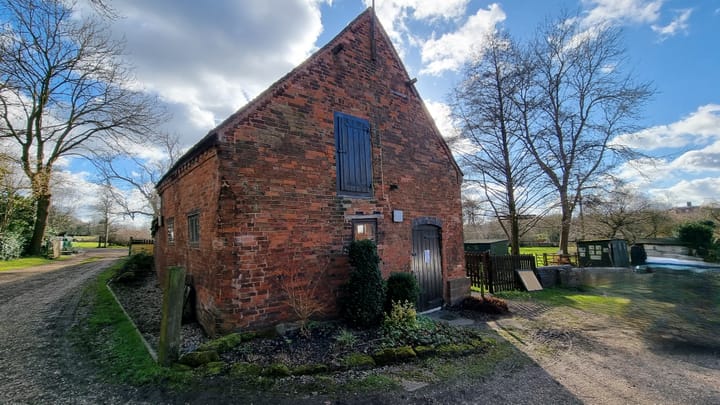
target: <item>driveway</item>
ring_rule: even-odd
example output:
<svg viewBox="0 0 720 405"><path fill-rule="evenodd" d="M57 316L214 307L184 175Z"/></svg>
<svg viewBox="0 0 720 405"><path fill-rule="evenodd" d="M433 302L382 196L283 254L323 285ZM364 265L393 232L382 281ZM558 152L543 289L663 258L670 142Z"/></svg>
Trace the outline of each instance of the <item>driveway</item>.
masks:
<svg viewBox="0 0 720 405"><path fill-rule="evenodd" d="M127 254L126 250L110 249L94 249L65 261L21 270L0 272L0 363L2 370L0 381L0 403L123 403L131 392L114 393L95 380L93 375L83 364L82 358L76 355L65 338L66 332L72 327L83 285L120 257Z"/></svg>
<svg viewBox="0 0 720 405"><path fill-rule="evenodd" d="M579 400L587 404L720 404L720 353L712 341L708 347L691 344L682 339L670 341L664 338L662 330L647 334L647 325L641 320L587 312L565 306L549 307L530 301L510 301L510 308L515 316L491 322L491 326L544 369L549 375ZM670 331L673 325L668 325L664 331Z"/></svg>

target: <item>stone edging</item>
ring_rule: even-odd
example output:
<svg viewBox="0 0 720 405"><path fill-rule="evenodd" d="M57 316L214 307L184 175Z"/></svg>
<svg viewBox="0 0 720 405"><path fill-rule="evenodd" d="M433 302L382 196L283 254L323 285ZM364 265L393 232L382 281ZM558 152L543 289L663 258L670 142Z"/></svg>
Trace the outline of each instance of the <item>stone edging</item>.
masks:
<svg viewBox="0 0 720 405"><path fill-rule="evenodd" d="M148 342L139 330L137 326L130 315L126 311L114 292L110 285L110 281L106 285L108 290L126 317L128 319L150 355L155 362L159 361L158 360L157 353Z"/></svg>

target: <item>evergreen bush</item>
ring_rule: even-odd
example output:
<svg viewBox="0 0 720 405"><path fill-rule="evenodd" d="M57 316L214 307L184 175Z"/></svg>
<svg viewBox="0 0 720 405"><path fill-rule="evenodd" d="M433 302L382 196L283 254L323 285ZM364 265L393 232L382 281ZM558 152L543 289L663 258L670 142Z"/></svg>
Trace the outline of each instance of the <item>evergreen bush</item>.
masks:
<svg viewBox="0 0 720 405"><path fill-rule="evenodd" d="M128 258L121 268L117 270L114 281L120 283L128 283L137 281L150 274L154 269L154 257L142 252L133 255Z"/></svg>
<svg viewBox="0 0 720 405"><path fill-rule="evenodd" d="M22 252L25 240L22 235L13 232L10 232L0 235L0 260L10 260L15 259L20 257Z"/></svg>
<svg viewBox="0 0 720 405"><path fill-rule="evenodd" d="M385 298L383 280L378 265L380 260L374 242L367 240L353 241L349 249L349 259L352 269L348 282L345 286L343 308L343 314L347 321L354 325L366 327L378 325L383 318L383 309Z"/></svg>
<svg viewBox="0 0 720 405"><path fill-rule="evenodd" d="M399 273L392 273L389 277L386 284L386 293L385 310L388 314L391 310L394 302L410 302L414 307L418 299L420 290L418 282L416 278L413 274L406 272L401 272Z"/></svg>

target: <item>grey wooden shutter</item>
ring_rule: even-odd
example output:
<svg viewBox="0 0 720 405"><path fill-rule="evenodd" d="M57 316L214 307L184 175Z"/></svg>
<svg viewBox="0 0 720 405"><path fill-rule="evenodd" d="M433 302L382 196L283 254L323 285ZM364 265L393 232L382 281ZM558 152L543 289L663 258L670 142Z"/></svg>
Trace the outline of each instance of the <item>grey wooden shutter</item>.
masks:
<svg viewBox="0 0 720 405"><path fill-rule="evenodd" d="M339 194L347 195L368 196L372 195L372 159L369 121L336 112L334 117L336 149L337 155L336 161L337 173L337 190Z"/></svg>

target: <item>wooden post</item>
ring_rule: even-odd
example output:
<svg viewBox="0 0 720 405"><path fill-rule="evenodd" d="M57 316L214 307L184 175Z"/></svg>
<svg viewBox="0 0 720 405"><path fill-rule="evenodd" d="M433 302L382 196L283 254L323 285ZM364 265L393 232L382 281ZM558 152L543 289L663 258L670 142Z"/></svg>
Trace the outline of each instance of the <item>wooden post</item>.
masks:
<svg viewBox="0 0 720 405"><path fill-rule="evenodd" d="M483 269L484 269L490 294L495 294L495 288L494 283L495 285L496 280L494 272L495 270L493 267L491 259L489 253L485 252L483 255Z"/></svg>
<svg viewBox="0 0 720 405"><path fill-rule="evenodd" d="M161 327L158 351L158 360L161 365L168 366L177 360L179 355L180 339L180 334L182 315L186 272L184 267L169 267L165 273L163 284L163 297Z"/></svg>

